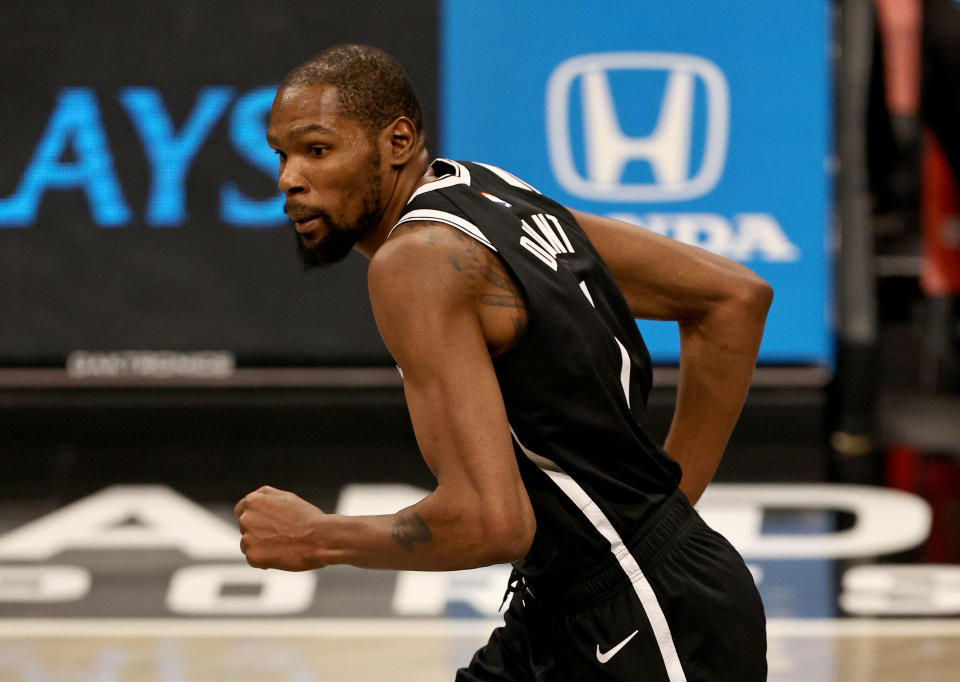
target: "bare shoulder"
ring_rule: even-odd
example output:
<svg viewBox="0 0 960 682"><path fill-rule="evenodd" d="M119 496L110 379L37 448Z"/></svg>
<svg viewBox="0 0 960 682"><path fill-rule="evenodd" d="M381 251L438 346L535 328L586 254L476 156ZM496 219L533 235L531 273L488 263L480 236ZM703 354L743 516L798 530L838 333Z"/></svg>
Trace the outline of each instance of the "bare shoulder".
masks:
<svg viewBox="0 0 960 682"><path fill-rule="evenodd" d="M368 285L372 309L382 336L393 352L391 338L395 332L423 334L441 319L470 312L472 308L473 286L469 277L464 277L464 269L471 269L483 259L482 246L449 226L437 223L409 223L398 228L373 256L368 269Z"/></svg>
<svg viewBox="0 0 960 682"><path fill-rule="evenodd" d="M442 224L416 223L402 226L375 252L368 269L368 284L373 315L383 340L408 380L442 364L447 354L445 350L452 342L464 347L466 339L473 338L482 345L482 335L470 279L463 274L464 264L478 262L482 259L481 245L474 246L466 235L460 236L454 229Z"/></svg>
<svg viewBox="0 0 960 682"><path fill-rule="evenodd" d="M471 237L446 224L425 222L403 224L374 255L368 271L368 283L373 312L382 336L390 349L404 341L394 338L398 330L422 339L432 331L441 338L451 339L457 332L471 334L479 332L490 353L496 354L511 346L527 322L526 300L521 289L497 254ZM459 327L455 320L464 322Z"/></svg>
<svg viewBox="0 0 960 682"><path fill-rule="evenodd" d="M378 250L371 260L368 276L373 278L383 274L393 278L409 271L423 275L425 267L429 273L435 270L461 272L464 263L479 262L483 257L485 248L475 240L450 226L435 222L411 222L399 226L386 242Z"/></svg>
<svg viewBox="0 0 960 682"><path fill-rule="evenodd" d="M372 298L389 297L400 291L415 288L423 297L450 296L482 302L489 298L489 288L493 286L520 298L520 293L499 257L487 247L473 238L446 224L430 222L414 222L401 225L372 258L368 272L368 281Z"/></svg>

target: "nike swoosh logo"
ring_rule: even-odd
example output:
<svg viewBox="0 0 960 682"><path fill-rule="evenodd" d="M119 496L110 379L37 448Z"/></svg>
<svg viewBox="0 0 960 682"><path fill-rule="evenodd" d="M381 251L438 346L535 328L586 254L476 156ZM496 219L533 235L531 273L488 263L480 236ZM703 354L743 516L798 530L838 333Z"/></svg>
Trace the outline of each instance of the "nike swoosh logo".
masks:
<svg viewBox="0 0 960 682"><path fill-rule="evenodd" d="M617 654L632 638L638 634L638 630L636 630L606 653L602 653L598 643L596 650L596 655L597 659L601 664L605 664Z"/></svg>

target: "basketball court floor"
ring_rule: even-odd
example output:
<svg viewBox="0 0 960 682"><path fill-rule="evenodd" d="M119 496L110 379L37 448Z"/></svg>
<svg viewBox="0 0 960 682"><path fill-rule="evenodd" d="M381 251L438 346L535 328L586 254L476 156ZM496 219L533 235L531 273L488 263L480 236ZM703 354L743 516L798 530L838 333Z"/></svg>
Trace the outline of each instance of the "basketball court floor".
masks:
<svg viewBox="0 0 960 682"><path fill-rule="evenodd" d="M436 682L453 679L453 673L484 641L495 622L435 620L407 622L320 619L307 621L224 621L195 622L121 621L36 622L27 626L3 623L0 645L0 679L7 681L67 680L168 682L233 680L247 682L393 681L402 682ZM960 623L948 620L810 622L776 619L769 624L769 680L780 682L946 682L960 679Z"/></svg>

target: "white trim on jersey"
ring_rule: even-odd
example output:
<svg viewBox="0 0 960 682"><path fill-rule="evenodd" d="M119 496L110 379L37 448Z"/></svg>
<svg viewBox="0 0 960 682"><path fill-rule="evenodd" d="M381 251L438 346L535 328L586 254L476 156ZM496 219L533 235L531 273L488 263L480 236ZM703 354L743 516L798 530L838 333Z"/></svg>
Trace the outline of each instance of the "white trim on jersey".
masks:
<svg viewBox="0 0 960 682"><path fill-rule="evenodd" d="M389 231L388 238L396 228L404 223L418 221L440 222L454 227L475 239L495 252L498 251L477 226L461 217L447 212L431 209L416 209L408 213Z"/></svg>
<svg viewBox="0 0 960 682"><path fill-rule="evenodd" d="M619 349L621 357L621 364L620 381L622 389L626 399L626 403L628 408L630 407L630 376L631 368L629 355L627 350L620 340L614 336L614 339ZM580 281L580 289L593 308L597 308L596 307L585 281Z"/></svg>
<svg viewBox="0 0 960 682"><path fill-rule="evenodd" d="M501 168L481 162L473 162L477 165L485 168L498 176L505 182L515 187L531 191L538 194L543 194L531 185L507 171Z"/></svg>
<svg viewBox="0 0 960 682"><path fill-rule="evenodd" d="M686 678L673 641L669 626L652 587L633 556L604 513L575 480L554 462L527 449L521 442L511 426L511 434L523 453L547 475L569 499L574 502L594 528L609 542L611 550L630 581L639 599L653 631L668 675L669 682L686 682Z"/></svg>
<svg viewBox="0 0 960 682"><path fill-rule="evenodd" d="M590 294L585 281L580 281L580 288L583 293L591 305L596 308L595 304Z"/></svg>
<svg viewBox="0 0 960 682"><path fill-rule="evenodd" d="M471 176L469 170L463 165L451 160L442 158L439 158L434 161L440 161L450 165L454 168L455 174L445 176L423 185L413 192L407 203L408 204L416 197L424 193L449 187L462 184L470 186L471 182Z"/></svg>
<svg viewBox="0 0 960 682"><path fill-rule="evenodd" d="M621 370L620 379L622 388L626 399L627 407L630 408L630 376L631 366L628 351L618 338L614 337L620 351L621 357Z"/></svg>

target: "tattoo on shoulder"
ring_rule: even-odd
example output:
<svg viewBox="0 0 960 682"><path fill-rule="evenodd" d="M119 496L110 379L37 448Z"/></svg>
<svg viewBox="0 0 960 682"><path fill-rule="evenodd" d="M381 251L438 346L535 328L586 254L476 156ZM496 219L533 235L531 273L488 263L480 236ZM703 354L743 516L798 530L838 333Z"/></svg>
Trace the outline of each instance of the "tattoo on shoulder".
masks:
<svg viewBox="0 0 960 682"><path fill-rule="evenodd" d="M414 543L426 543L432 539L432 533L429 526L417 512L407 514L399 513L393 527L392 534L393 540L407 551L412 553Z"/></svg>
<svg viewBox="0 0 960 682"><path fill-rule="evenodd" d="M525 316L526 302L522 291L499 256L473 238L444 224L432 222L424 222L410 225L406 224L400 228L421 229L427 242L445 250L447 263L462 275L468 284L468 295L487 306L513 308L522 311L520 316Z"/></svg>
<svg viewBox="0 0 960 682"><path fill-rule="evenodd" d="M469 279L471 296L479 301L484 305L525 309L525 303L523 293L499 256L470 237L462 236L463 244L448 253L448 262Z"/></svg>

